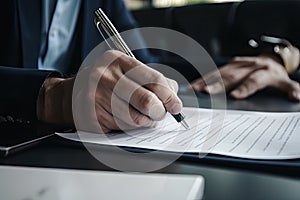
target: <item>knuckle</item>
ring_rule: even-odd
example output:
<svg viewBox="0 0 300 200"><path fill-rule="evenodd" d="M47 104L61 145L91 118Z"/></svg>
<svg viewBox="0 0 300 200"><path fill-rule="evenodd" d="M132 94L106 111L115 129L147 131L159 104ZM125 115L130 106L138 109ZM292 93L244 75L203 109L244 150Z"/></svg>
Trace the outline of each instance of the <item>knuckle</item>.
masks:
<svg viewBox="0 0 300 200"><path fill-rule="evenodd" d="M117 56L117 54L116 50L108 50L104 52L103 56L105 57L112 58Z"/></svg>
<svg viewBox="0 0 300 200"><path fill-rule="evenodd" d="M222 78L222 80L221 78L219 82L218 80L218 83L225 86L225 87L229 87L230 85L239 81L239 79L238 75L231 73L227 74L224 74Z"/></svg>
<svg viewBox="0 0 300 200"><path fill-rule="evenodd" d="M115 59L115 60L114 64L120 66L120 68L124 68L122 67L127 66L129 68L134 68L140 65L142 65L142 63L141 63L137 60L122 53Z"/></svg>
<svg viewBox="0 0 300 200"><path fill-rule="evenodd" d="M103 120L107 117L105 116L100 112L100 113L97 113L97 117L100 128L100 133L107 133L111 131L111 130L107 124L106 124L102 122L106 120Z"/></svg>
<svg viewBox="0 0 300 200"><path fill-rule="evenodd" d="M103 59L101 60L105 61L104 64L108 66L106 67L110 67L109 68L117 66L124 61L125 54L124 54L121 52L114 50L109 50L105 52L104 53L102 57Z"/></svg>
<svg viewBox="0 0 300 200"><path fill-rule="evenodd" d="M108 86L116 84L114 83L116 82L112 79L113 78L107 75L108 74L103 74L100 79L100 83L103 85Z"/></svg>
<svg viewBox="0 0 300 200"><path fill-rule="evenodd" d="M103 77L105 77L105 69L104 69L100 67L101 68L97 68L91 69L87 78L88 82L88 86L90 89L96 87L97 87L97 86Z"/></svg>
<svg viewBox="0 0 300 200"><path fill-rule="evenodd" d="M248 89L252 88L260 86L259 85L259 80L257 78L253 77L249 77L248 81L248 85L247 83L246 86Z"/></svg>
<svg viewBox="0 0 300 200"><path fill-rule="evenodd" d="M276 63L270 58L268 58L264 64L264 68L269 71L276 69Z"/></svg>
<svg viewBox="0 0 300 200"><path fill-rule="evenodd" d="M101 73L100 77L98 77L99 82L102 86L110 88L114 88L114 87L120 79L121 75L116 71L106 70L106 71Z"/></svg>
<svg viewBox="0 0 300 200"><path fill-rule="evenodd" d="M104 72L104 69L102 67L98 67L96 68L91 68L89 72L89 76L90 80L96 80L100 77L101 77Z"/></svg>
<svg viewBox="0 0 300 200"><path fill-rule="evenodd" d="M176 98L174 93L173 92L169 94L163 102L164 104L168 104L169 103L175 98Z"/></svg>
<svg viewBox="0 0 300 200"><path fill-rule="evenodd" d="M150 81L155 84L155 83L157 84L161 84L166 82L166 78L159 72L155 71L155 73L154 71L150 77Z"/></svg>
<svg viewBox="0 0 300 200"><path fill-rule="evenodd" d="M174 80L172 80L172 83L174 91L177 92L179 87L177 82Z"/></svg>
<svg viewBox="0 0 300 200"><path fill-rule="evenodd" d="M234 81L236 81L238 79L238 75L234 73L230 73L226 75L225 76L224 78L231 82Z"/></svg>
<svg viewBox="0 0 300 200"><path fill-rule="evenodd" d="M149 92L145 93L144 93L141 98L140 101L140 109L144 112L148 113L148 110L149 112L151 108L154 103L155 97L153 96L155 95Z"/></svg>
<svg viewBox="0 0 300 200"><path fill-rule="evenodd" d="M127 62L129 61L126 55L121 55L117 57L116 61L120 63Z"/></svg>
<svg viewBox="0 0 300 200"><path fill-rule="evenodd" d="M175 80L171 79L166 79L168 80L168 84L169 84L171 90L177 93L178 91L178 84Z"/></svg>
<svg viewBox="0 0 300 200"><path fill-rule="evenodd" d="M102 67L98 67L96 68L92 68L91 72L89 72L93 75L97 75L96 76L102 75L105 71L106 70Z"/></svg>

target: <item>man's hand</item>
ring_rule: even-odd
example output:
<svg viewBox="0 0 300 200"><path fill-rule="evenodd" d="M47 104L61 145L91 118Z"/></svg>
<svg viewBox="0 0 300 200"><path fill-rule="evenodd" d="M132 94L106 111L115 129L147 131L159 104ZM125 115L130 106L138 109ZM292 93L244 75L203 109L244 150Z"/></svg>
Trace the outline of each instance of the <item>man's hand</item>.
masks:
<svg viewBox="0 0 300 200"><path fill-rule="evenodd" d="M298 83L290 79L284 67L274 58L264 55L254 57L236 57L230 62L224 66L219 71L214 71L208 74L201 79L196 80L192 83L192 87L196 92L204 91L210 94L215 94L220 93L224 91L228 91L233 90L229 93L233 98L242 99L247 97L262 89L267 87L271 87L279 89L287 93L290 99L294 101L300 101L300 87ZM220 73L222 78L217 75Z"/></svg>
<svg viewBox="0 0 300 200"><path fill-rule="evenodd" d="M79 72L76 78L66 79L51 78L47 80L44 85L44 93L40 92L39 102L42 101L38 110L38 115L41 120L54 123L76 124L76 129L106 133L116 129L128 130L140 127L150 127L155 126L156 122L164 117L167 111L173 114L178 114L182 108L182 103L176 94L179 87L176 82L165 77L160 73L150 68L137 60L117 51L108 51L102 57L98 63L93 67L89 67L84 69ZM73 101L73 110L72 107L72 99Z"/></svg>

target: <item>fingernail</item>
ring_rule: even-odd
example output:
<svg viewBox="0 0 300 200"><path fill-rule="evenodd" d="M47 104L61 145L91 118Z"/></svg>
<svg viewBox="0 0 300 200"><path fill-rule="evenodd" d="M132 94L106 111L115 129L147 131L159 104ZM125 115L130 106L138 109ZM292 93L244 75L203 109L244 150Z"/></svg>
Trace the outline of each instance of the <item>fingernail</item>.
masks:
<svg viewBox="0 0 300 200"><path fill-rule="evenodd" d="M209 91L208 86L206 86L202 89L207 93L209 93Z"/></svg>
<svg viewBox="0 0 300 200"><path fill-rule="evenodd" d="M293 92L292 94L293 98L299 101L300 101L300 93L298 92Z"/></svg>
<svg viewBox="0 0 300 200"><path fill-rule="evenodd" d="M213 85L208 85L207 88L210 92L213 92L216 87Z"/></svg>
<svg viewBox="0 0 300 200"><path fill-rule="evenodd" d="M180 113L182 107L181 104L177 103L175 103L171 106L170 111L171 114L176 114Z"/></svg>
<svg viewBox="0 0 300 200"><path fill-rule="evenodd" d="M189 84L188 89L191 89L197 91L199 90L199 87L194 85L190 85Z"/></svg>
<svg viewBox="0 0 300 200"><path fill-rule="evenodd" d="M205 87L205 91L210 94L214 94L217 88L215 85L209 85Z"/></svg>
<svg viewBox="0 0 300 200"><path fill-rule="evenodd" d="M233 91L232 90L231 94L233 97L237 97L237 98L241 96L242 96L242 91L239 89L237 89Z"/></svg>

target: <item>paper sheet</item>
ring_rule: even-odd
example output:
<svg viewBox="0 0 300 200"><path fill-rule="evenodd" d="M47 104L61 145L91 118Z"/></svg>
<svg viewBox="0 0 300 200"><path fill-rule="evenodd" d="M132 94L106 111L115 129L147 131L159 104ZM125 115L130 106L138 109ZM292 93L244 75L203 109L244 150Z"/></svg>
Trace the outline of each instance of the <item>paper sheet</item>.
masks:
<svg viewBox="0 0 300 200"><path fill-rule="evenodd" d="M147 129L139 129L122 133L115 133L103 135L99 134L79 132L75 134L73 133L56 133L58 135L71 140L79 141L98 144L122 146L177 152L202 153L212 153L237 157L256 159L287 159L300 158L300 112L288 113L272 113L260 112L238 111L221 110L190 108L184 108L183 112L186 116L186 122L190 125L190 129L186 130L177 123L171 115L167 115L157 128Z"/></svg>

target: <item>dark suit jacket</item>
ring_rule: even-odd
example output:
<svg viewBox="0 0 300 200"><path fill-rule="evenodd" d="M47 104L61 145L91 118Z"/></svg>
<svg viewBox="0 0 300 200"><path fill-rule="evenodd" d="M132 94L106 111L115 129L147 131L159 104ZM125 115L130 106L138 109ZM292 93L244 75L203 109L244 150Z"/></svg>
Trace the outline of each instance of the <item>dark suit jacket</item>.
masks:
<svg viewBox="0 0 300 200"><path fill-rule="evenodd" d="M7 115L19 115L34 119L36 116L36 102L39 90L44 81L50 74L57 76L59 73L54 74L48 71L37 70L37 64L38 56L40 49L41 19L41 0L4 0L0 2L0 23L1 27L0 36L0 90L1 94L0 99L0 114ZM93 22L94 16L93 12L99 7L103 9L115 25L119 31L122 31L136 27L136 23L126 8L122 0L82 0L81 8L76 28L75 34L72 41L70 50L72 54L73 59L69 66L64 66L64 70L61 70L58 65L57 71L64 74L76 73L82 61L93 48L103 40L97 31ZM137 58L146 63L150 57L147 50L141 50L136 53ZM140 42L142 46L144 44L140 36L137 32L133 37L135 42Z"/></svg>

